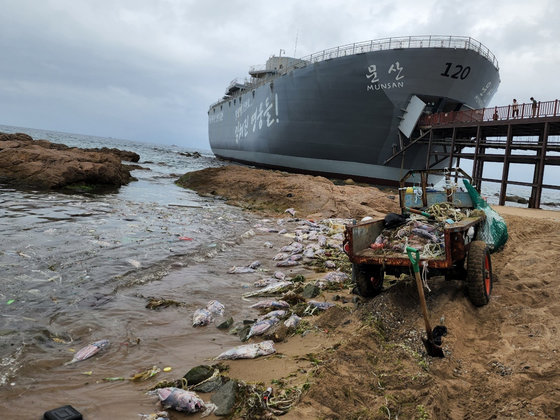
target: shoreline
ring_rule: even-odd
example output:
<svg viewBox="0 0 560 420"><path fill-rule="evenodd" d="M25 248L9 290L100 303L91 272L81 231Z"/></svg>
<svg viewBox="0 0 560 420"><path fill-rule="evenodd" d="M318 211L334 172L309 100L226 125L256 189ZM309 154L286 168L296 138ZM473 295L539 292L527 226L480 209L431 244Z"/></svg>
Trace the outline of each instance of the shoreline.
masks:
<svg viewBox="0 0 560 420"><path fill-rule="evenodd" d="M257 359L230 361L228 375L251 384L258 384L278 390L293 386L305 387L301 398L283 418L302 420L320 418L385 418L389 415L410 418L458 418L487 416L514 418L556 418L560 412L560 382L560 366L557 355L560 350L560 333L555 326L560 315L560 282L555 264L560 243L560 211L492 206L507 220L510 238L504 249L492 256L495 284L490 304L477 309L469 303L460 281L445 281L441 276L430 280L431 293L426 296L432 319L444 319L450 334L444 338L445 359L433 359L425 355L421 338L425 333L412 279L385 279L385 290L374 299L363 299L351 294L350 288L323 295L325 300L334 303L334 297L347 303L313 318L314 330L304 336L296 335L277 345L278 354ZM280 208L289 204L303 217L348 216L355 212L357 218L364 215L379 216L394 209L395 200L375 188L349 185L326 188L332 195L328 197L314 192L328 184L322 178L231 166L201 178L191 174L187 184L200 193L223 196L228 202L263 215L281 217ZM374 209L375 199L355 200L372 192L379 198L382 210ZM283 199L287 187L299 194ZM306 189L296 189L302 182Z"/></svg>

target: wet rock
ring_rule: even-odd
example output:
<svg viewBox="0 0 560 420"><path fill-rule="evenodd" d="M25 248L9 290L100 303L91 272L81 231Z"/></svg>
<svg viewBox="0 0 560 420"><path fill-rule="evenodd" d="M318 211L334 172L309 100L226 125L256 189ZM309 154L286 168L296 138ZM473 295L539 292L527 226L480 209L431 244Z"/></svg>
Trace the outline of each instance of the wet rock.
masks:
<svg viewBox="0 0 560 420"><path fill-rule="evenodd" d="M86 149L72 148L62 144L52 143L46 140L33 140L30 136L21 133L11 134L0 133L0 181L4 183L18 187L29 187L41 189L51 189L70 188L74 190L91 191L102 187L107 188L114 188L129 183L133 178L127 168L122 164L120 155L111 149ZM127 159L135 158L128 155Z"/></svg>
<svg viewBox="0 0 560 420"><path fill-rule="evenodd" d="M215 369L210 366L206 365L199 365L189 370L184 376L189 386L198 384L203 381L209 378L213 375Z"/></svg>
<svg viewBox="0 0 560 420"><path fill-rule="evenodd" d="M216 412L215 410L214 415L219 416L227 416L232 413L235 402L238 387L237 382L233 380L230 380L227 382L218 389L216 393L212 395L211 400L217 407Z"/></svg>
<svg viewBox="0 0 560 420"><path fill-rule="evenodd" d="M230 317L226 319L218 319L216 322L216 327L219 329L229 329L233 324L233 319L234 318Z"/></svg>
<svg viewBox="0 0 560 420"><path fill-rule="evenodd" d="M251 325L244 325L243 327L239 329L238 335L241 341L243 341L243 342L247 340L251 329Z"/></svg>
<svg viewBox="0 0 560 420"><path fill-rule="evenodd" d="M219 375L214 376L216 377L212 377L192 387L192 391L207 393L216 391L217 389L221 387L223 383L223 378Z"/></svg>
<svg viewBox="0 0 560 420"><path fill-rule="evenodd" d="M321 290L319 287L313 284L307 284L304 288L302 293L301 295L305 298L307 299L314 298L320 294Z"/></svg>

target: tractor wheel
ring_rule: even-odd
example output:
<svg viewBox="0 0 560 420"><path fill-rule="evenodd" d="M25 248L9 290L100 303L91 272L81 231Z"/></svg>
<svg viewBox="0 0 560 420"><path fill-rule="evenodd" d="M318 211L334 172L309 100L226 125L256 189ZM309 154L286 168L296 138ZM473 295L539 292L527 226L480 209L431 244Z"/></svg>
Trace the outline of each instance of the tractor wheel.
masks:
<svg viewBox="0 0 560 420"><path fill-rule="evenodd" d="M472 303L476 306L481 306L486 305L489 301L493 283L491 259L489 249L484 241L473 241L470 245L467 261L467 285L468 295Z"/></svg>
<svg viewBox="0 0 560 420"><path fill-rule="evenodd" d="M352 264L352 281L356 284L359 294L363 297L371 297L375 296L381 292L383 288L383 284L384 276L383 267L379 265L366 265Z"/></svg>

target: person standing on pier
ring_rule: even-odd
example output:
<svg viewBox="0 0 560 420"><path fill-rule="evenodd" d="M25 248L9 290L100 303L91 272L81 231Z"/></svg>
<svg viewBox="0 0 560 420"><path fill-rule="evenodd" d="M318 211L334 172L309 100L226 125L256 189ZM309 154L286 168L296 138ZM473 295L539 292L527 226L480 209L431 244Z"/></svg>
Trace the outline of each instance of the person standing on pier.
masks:
<svg viewBox="0 0 560 420"><path fill-rule="evenodd" d="M537 109L537 102L532 96L530 99L532 102L532 117L535 117Z"/></svg>
<svg viewBox="0 0 560 420"><path fill-rule="evenodd" d="M517 118L519 116L519 112L517 100L515 99L513 99L512 110L512 116L513 118Z"/></svg>

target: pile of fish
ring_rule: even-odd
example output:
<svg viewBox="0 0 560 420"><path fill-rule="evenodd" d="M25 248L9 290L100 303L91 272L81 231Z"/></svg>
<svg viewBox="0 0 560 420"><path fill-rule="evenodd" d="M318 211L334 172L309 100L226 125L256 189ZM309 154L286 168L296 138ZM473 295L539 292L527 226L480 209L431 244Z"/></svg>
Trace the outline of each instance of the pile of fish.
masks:
<svg viewBox="0 0 560 420"><path fill-rule="evenodd" d="M335 269L337 263L328 260L328 254L334 251L342 252L343 228L350 221L339 219L331 219L316 223L312 221L293 219L263 220L241 237L247 238L254 237L257 232L276 233L293 238L292 242L280 248L278 253L271 260L276 267L293 267L303 263L307 263L321 256L326 268ZM277 298L299 286L301 279L287 277L284 272L277 270L270 274L262 267L261 261L254 261L250 264L233 266L228 270L229 274L267 273L267 277L263 277L253 282L254 289L243 294L242 299L261 297L266 299L252 303L249 307L260 310L261 314L253 321L245 321L234 326L229 333L238 333L242 341L265 335L268 337L279 328L296 330L302 318L291 311L289 303ZM219 355L217 359L231 359L252 358L275 353L273 341L268 340L263 342L237 346ZM212 301L204 308L197 309L193 316L193 326L204 326L210 324L216 316L223 316L224 308L218 301ZM321 290L333 285L340 288L350 277L342 271L329 271L324 277L316 281L315 285ZM303 315L311 315L329 308L335 304L325 302L309 301ZM272 242L264 242L264 247L273 248ZM289 224L296 224L289 232L285 227ZM294 211L285 211L293 216Z"/></svg>
<svg viewBox="0 0 560 420"><path fill-rule="evenodd" d="M444 222L434 221L423 219L412 218L403 225L391 228L384 229L369 247L380 254L397 253L406 253L407 246L418 249L423 256L437 257L445 254L444 231Z"/></svg>

